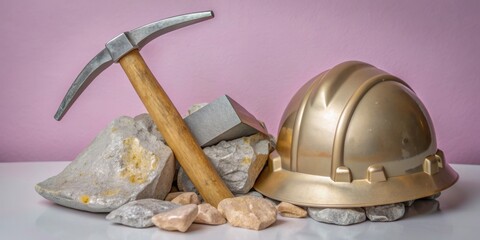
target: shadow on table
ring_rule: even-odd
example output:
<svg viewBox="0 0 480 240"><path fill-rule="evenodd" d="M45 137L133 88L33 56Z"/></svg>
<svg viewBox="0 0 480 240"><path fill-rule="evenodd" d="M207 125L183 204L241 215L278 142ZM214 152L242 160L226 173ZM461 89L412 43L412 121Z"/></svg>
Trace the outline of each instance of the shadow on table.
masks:
<svg viewBox="0 0 480 240"><path fill-rule="evenodd" d="M441 209L445 211L451 211L449 210L459 209L467 207L473 202L474 204L477 193L480 189L480 182L469 181L465 181L460 178L459 181L449 189L445 190L442 194L439 199L441 203Z"/></svg>

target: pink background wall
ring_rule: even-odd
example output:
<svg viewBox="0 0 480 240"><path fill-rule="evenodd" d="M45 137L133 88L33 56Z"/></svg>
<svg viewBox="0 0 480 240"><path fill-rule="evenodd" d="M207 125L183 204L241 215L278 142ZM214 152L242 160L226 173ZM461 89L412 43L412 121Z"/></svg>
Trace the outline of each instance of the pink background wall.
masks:
<svg viewBox="0 0 480 240"><path fill-rule="evenodd" d="M355 59L365 61L400 77L410 84L428 108L436 129L439 145L446 153L449 162L480 164L479 136L480 98L480 1L240 1L121 1L117 0L99 1L90 0L76 1L53 0L45 1L24 0L0 2L0 74L0 161L48 161L71 160L112 120L121 115L136 115L145 111L119 66L113 65L99 76L82 95L61 122L54 121L53 115L72 81L87 62L102 48L104 43L119 33L165 17L196 11L213 10L216 15L214 19L167 34L152 42L143 49L144 58L182 114L193 103L210 101L225 93L230 95L260 119L265 121L270 131L276 135L279 120L286 105L298 88L315 75L343 61Z"/></svg>

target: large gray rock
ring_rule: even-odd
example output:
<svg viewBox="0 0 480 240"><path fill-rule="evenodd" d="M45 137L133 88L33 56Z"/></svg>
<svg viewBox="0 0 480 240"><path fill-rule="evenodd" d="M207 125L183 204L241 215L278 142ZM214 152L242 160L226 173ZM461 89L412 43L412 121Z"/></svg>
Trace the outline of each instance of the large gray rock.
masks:
<svg viewBox="0 0 480 240"><path fill-rule="evenodd" d="M308 215L313 219L320 222L329 223L339 225L350 225L366 221L366 217L365 212L363 208L320 208L308 207Z"/></svg>
<svg viewBox="0 0 480 240"><path fill-rule="evenodd" d="M154 226L154 225L151 219L154 215L179 207L180 205L171 202L154 199L143 199L130 202L111 212L106 216L106 219L112 222L138 228L142 228Z"/></svg>
<svg viewBox="0 0 480 240"><path fill-rule="evenodd" d="M270 146L269 138L262 134L255 134L248 137L239 138L231 141L223 141L213 146L204 148L203 150L212 163L219 174L229 188L233 193L244 194L248 192L253 186L256 179L263 168L268 157ZM191 181L181 167L177 177L177 183L180 190L187 192L197 192Z"/></svg>
<svg viewBox="0 0 480 240"><path fill-rule="evenodd" d="M365 210L367 218L371 221L378 222L388 222L397 220L404 216L405 212L405 205L402 203L397 203L393 204L384 205L369 207L365 207Z"/></svg>
<svg viewBox="0 0 480 240"><path fill-rule="evenodd" d="M47 199L64 206L92 212L109 212L133 200L148 198L163 199L170 190L174 173L174 160L172 152L161 140L160 135L151 121L143 114L134 119L129 117L121 117L115 120L95 138L93 142L71 163L59 174L35 185L35 190L41 195Z"/></svg>

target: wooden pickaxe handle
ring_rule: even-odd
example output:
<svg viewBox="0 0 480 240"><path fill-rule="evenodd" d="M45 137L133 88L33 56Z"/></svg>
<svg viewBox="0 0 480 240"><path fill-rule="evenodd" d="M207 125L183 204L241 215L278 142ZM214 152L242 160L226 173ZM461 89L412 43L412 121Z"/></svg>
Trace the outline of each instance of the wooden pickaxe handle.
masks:
<svg viewBox="0 0 480 240"><path fill-rule="evenodd" d="M119 62L156 125L179 162L205 201L216 207L221 200L233 197L233 195L223 181L211 163L197 143L175 107L146 64L138 50L133 50L120 58Z"/></svg>

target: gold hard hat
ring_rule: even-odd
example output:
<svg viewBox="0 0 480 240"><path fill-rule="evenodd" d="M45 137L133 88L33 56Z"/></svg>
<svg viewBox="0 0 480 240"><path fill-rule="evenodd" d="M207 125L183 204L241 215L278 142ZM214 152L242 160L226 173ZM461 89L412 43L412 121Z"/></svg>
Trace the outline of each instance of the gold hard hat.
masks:
<svg viewBox="0 0 480 240"><path fill-rule="evenodd" d="M426 108L408 85L398 78L368 64L356 61L350 61L338 65L320 74L305 84L291 100L284 113L280 124L276 151L270 154L268 164L255 183L255 190L271 198L304 206L329 207L361 207L388 204L416 199L433 195L453 185L458 180L458 175L446 162L443 152L438 149L433 125Z"/></svg>

